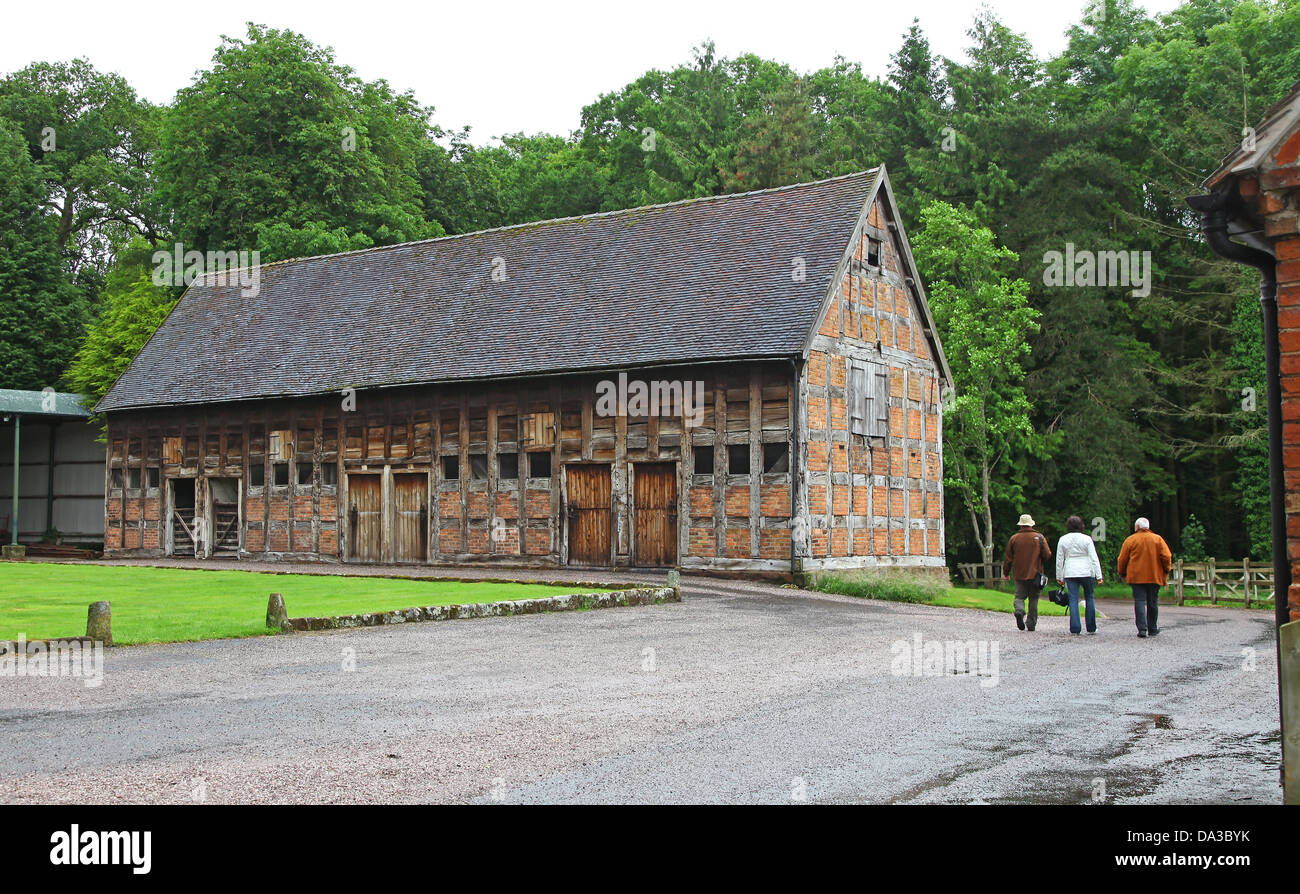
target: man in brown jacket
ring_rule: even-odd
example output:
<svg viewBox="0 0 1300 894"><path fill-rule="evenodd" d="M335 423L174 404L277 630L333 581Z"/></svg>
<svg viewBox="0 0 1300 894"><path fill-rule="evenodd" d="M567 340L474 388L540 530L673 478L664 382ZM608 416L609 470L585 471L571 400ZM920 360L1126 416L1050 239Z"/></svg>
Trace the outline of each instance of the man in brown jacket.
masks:
<svg viewBox="0 0 1300 894"><path fill-rule="evenodd" d="M1014 608L1016 624L1020 630L1035 631L1038 616L1038 602L1042 591L1041 577L1047 561L1051 559L1052 553L1045 537L1034 529L1035 522L1029 514L1022 514L1018 522L1018 532L1011 537L1007 545L1003 565L1003 573L1015 580ZM1028 600L1028 615L1026 619L1026 600Z"/></svg>
<svg viewBox="0 0 1300 894"><path fill-rule="evenodd" d="M1172 565L1172 554L1164 539L1150 530L1149 519L1137 518L1133 533L1123 543L1117 562L1119 575L1131 586L1135 609L1135 619L1139 637L1158 636L1158 591L1165 584Z"/></svg>

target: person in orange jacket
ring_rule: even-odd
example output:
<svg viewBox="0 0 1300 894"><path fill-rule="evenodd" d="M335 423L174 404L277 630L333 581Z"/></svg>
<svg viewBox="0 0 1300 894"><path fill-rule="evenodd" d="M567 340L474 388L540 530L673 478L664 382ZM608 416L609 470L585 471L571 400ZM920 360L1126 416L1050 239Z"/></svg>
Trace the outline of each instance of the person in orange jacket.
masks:
<svg viewBox="0 0 1300 894"><path fill-rule="evenodd" d="M1118 559L1118 574L1131 586L1134 602L1136 627L1140 638L1158 635L1158 591L1165 584L1172 565L1172 553L1163 538L1151 531L1148 518L1138 518L1134 525L1134 533L1124 541Z"/></svg>

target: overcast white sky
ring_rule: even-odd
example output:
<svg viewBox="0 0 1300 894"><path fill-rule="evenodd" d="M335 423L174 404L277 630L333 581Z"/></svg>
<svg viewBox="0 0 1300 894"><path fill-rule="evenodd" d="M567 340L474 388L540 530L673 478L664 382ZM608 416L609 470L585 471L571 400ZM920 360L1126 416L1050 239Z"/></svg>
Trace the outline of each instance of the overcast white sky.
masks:
<svg viewBox="0 0 1300 894"><path fill-rule="evenodd" d="M399 90L412 89L423 104L436 106L435 121L448 128L470 124L475 143L512 131L567 133L577 128L582 106L653 68L667 68L689 60L692 47L711 37L724 57L750 51L806 71L829 65L837 53L859 63L871 74L882 75L912 17L918 17L937 53L959 58L968 41L965 32L981 4L978 0L913 0L898 2L801 0L726 2L679 0L576 2L360 3L329 0L225 0L219 3L109 3L104 0L22 3L6 0L0 32L0 73L8 73L33 61L87 57L100 69L122 73L144 98L165 103L208 63L222 34L243 36L247 20L302 32L316 43L334 47L337 59L368 80L384 78ZM1040 57L1062 49L1066 27L1081 18L1085 0L987 0L1007 26L1029 35ZM1179 0L1146 0L1141 5L1154 14L1175 8Z"/></svg>

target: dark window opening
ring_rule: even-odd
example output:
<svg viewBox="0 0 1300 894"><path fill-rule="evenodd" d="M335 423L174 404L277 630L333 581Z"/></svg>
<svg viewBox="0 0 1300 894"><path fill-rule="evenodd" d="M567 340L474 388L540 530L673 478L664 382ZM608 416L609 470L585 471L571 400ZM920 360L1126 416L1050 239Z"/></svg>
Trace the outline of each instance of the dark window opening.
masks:
<svg viewBox="0 0 1300 894"><path fill-rule="evenodd" d="M505 480L517 479L519 467L518 457L518 453L503 453L498 455L499 467L499 478Z"/></svg>
<svg viewBox="0 0 1300 894"><path fill-rule="evenodd" d="M157 467L147 469L147 487L151 490L156 490L159 488L160 480L160 471Z"/></svg>
<svg viewBox="0 0 1300 894"><path fill-rule="evenodd" d="M744 475L750 473L750 449L748 444L735 444L728 447L728 472L732 475Z"/></svg>
<svg viewBox="0 0 1300 894"><path fill-rule="evenodd" d="M337 478L338 468L335 462L331 461L323 463L321 467L322 477L322 486L333 487L337 485Z"/></svg>
<svg viewBox="0 0 1300 894"><path fill-rule="evenodd" d="M111 487L115 489L120 489L123 487L124 479L123 470L119 468L115 468L111 470Z"/></svg>
<svg viewBox="0 0 1300 894"><path fill-rule="evenodd" d="M139 489L141 485L141 470L138 468L132 468L128 470L127 481L127 485L129 489Z"/></svg>
<svg viewBox="0 0 1300 894"><path fill-rule="evenodd" d="M297 466L297 483L300 485L310 486L313 481L313 465L306 463L299 463Z"/></svg>
<svg viewBox="0 0 1300 894"><path fill-rule="evenodd" d="M474 480L488 480L488 457L484 454L471 454L470 458L471 470L471 478Z"/></svg>
<svg viewBox="0 0 1300 894"><path fill-rule="evenodd" d="M442 456L443 474L444 480L453 481L458 481L460 477L459 456Z"/></svg>
<svg viewBox="0 0 1300 894"><path fill-rule="evenodd" d="M289 485L289 471L287 463L273 463L273 486L281 487Z"/></svg>
<svg viewBox="0 0 1300 894"><path fill-rule="evenodd" d="M763 464L765 473L785 473L789 471L789 448L787 443L769 443L763 445Z"/></svg>
<svg viewBox="0 0 1300 894"><path fill-rule="evenodd" d="M714 449L710 446L693 447L694 469L694 474L699 475L714 475Z"/></svg>
<svg viewBox="0 0 1300 894"><path fill-rule="evenodd" d="M880 240L868 237L867 242L867 265L873 267L881 267L881 250L882 244Z"/></svg>
<svg viewBox="0 0 1300 894"><path fill-rule="evenodd" d="M552 473L551 470L551 454L542 452L528 454L529 474L529 478L550 478Z"/></svg>
<svg viewBox="0 0 1300 894"><path fill-rule="evenodd" d="M249 486L259 488L264 486L265 480L265 468L264 463L259 460L250 464L249 471Z"/></svg>

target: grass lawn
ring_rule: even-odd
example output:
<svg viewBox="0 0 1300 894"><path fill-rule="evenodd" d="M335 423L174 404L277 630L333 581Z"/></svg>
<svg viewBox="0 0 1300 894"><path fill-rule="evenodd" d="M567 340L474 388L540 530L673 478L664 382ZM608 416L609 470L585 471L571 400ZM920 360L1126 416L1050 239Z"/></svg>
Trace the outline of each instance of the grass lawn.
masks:
<svg viewBox="0 0 1300 894"><path fill-rule="evenodd" d="M1002 591L980 588L952 587L939 593L926 603L940 606L970 608L1013 613L1013 594L1010 590ZM1068 614L1068 610L1051 602L1046 596L1054 586L1043 592L1038 605L1039 616L1064 616ZM1104 594L1096 593L1099 597Z"/></svg>
<svg viewBox="0 0 1300 894"><path fill-rule="evenodd" d="M820 591L867 598L951 607L967 608L1008 613L1013 613L1013 592L1009 589L1004 591L963 586L951 586L945 581L868 573L864 574L843 573L820 576L813 588ZM1039 616L1067 616L1067 608L1053 604L1046 596L1049 591L1056 588L1053 582L1039 600ZM1097 599L1129 597L1130 591L1125 585L1108 584L1096 589Z"/></svg>
<svg viewBox="0 0 1300 894"><path fill-rule="evenodd" d="M427 581L358 576L279 574L124 566L58 564L26 561L0 563L0 640L84 635L88 604L102 600L111 601L114 642L124 644L183 641L267 634L264 624L269 593L282 593L290 617L327 616L386 611L421 606L490 602L555 596L594 589L517 583Z"/></svg>

